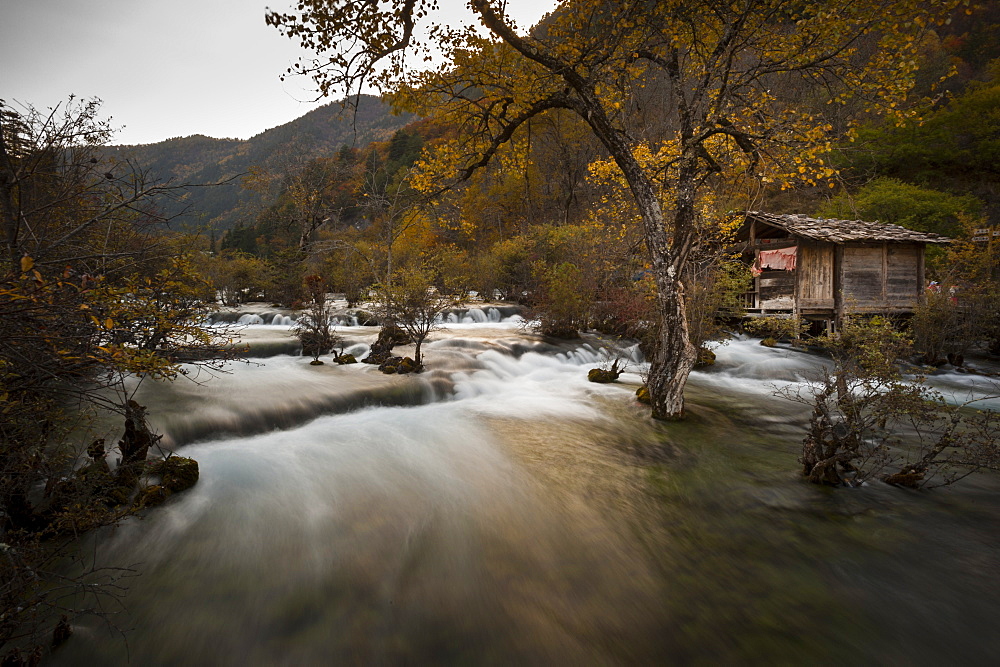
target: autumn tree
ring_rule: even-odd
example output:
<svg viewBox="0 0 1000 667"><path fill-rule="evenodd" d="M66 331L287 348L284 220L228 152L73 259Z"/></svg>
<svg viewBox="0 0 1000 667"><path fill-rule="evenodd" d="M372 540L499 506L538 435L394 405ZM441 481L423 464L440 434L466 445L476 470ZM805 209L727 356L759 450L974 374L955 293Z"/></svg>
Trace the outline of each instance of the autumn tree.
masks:
<svg viewBox="0 0 1000 667"><path fill-rule="evenodd" d="M200 326L212 304L212 288L195 269L183 244L163 234L157 198L176 194L176 187L151 181L134 164L106 158L99 146L111 137L111 129L99 117L99 103L71 101L46 113L0 104L0 225L4 242L0 274L0 539L4 543L0 572L0 645L4 663L17 664L17 643L30 648L49 641L54 624L64 636L69 624L51 617L52 609L70 613L80 601L99 608L104 594L114 594L116 575L78 578L59 573L67 548L82 531L119 521L143 497L135 484L158 438L147 426L144 407L132 400L133 378L175 378L187 372L185 363L215 364L233 350L225 330ZM111 447L87 426L87 415L108 411L122 418L124 430L118 445L120 464L112 469L107 459Z"/></svg>
<svg viewBox="0 0 1000 667"><path fill-rule="evenodd" d="M688 338L683 279L689 255L702 231L699 222L701 199L718 178L744 176L788 183L800 178L812 181L829 173L821 158L838 128L824 116L822 102L829 102L831 109L854 98L870 113L901 106L914 80L917 38L959 2L922 2L915 0L838 1L791 3L781 0L568 0L529 33L517 29L499 0L470 0L471 19L463 26L444 26L434 21L434 0L343 2L301 0L296 14L268 12L267 21L321 56L298 67L316 80L322 93L354 91L367 84L395 94L395 101L409 110L446 119L460 129L460 136L428 157L425 188L433 190L444 180L466 179L491 162L532 119L562 109L584 121L627 181L640 217L656 283L661 332L650 373L653 414L660 418L677 418L683 413L683 387L697 356ZM411 65L436 49L445 53L447 64L428 72ZM660 123L649 126L632 122L643 118L634 105L649 100Z"/></svg>
<svg viewBox="0 0 1000 667"><path fill-rule="evenodd" d="M440 325L442 313L461 304L465 293L453 291L449 293L432 288L433 277L428 270L421 268L408 268L397 271L392 280L376 285L375 292L381 316L385 324L395 324L406 334L415 345L414 360L418 369L422 368L422 345L428 335Z"/></svg>
<svg viewBox="0 0 1000 667"><path fill-rule="evenodd" d="M325 281L322 276L314 274L306 277L304 281L305 290L310 298L306 308L300 315L294 328L295 333L301 342L303 354L312 356L314 365L322 364L318 357L334 350L335 346L342 340L334 331L335 320L327 298L327 289Z"/></svg>

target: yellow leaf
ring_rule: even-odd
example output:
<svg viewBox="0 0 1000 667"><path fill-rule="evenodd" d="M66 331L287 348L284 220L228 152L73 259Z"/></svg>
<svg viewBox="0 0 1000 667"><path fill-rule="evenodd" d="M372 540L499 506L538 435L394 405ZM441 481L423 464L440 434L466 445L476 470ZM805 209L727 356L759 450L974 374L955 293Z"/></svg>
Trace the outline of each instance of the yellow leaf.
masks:
<svg viewBox="0 0 1000 667"><path fill-rule="evenodd" d="M114 324L113 319L109 318L105 320L104 324L105 328L110 329L114 328Z"/></svg>
<svg viewBox="0 0 1000 667"><path fill-rule="evenodd" d="M33 258L25 254L21 259L21 270L26 273L32 269L34 265L34 261Z"/></svg>

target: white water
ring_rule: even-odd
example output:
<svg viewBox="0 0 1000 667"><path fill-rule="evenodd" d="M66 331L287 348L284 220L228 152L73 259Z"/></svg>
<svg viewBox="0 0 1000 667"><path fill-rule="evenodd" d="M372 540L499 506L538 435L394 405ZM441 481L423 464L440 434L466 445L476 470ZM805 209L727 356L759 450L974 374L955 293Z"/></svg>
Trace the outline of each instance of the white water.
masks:
<svg viewBox="0 0 1000 667"><path fill-rule="evenodd" d="M793 469L804 416L801 406L773 397L776 387L806 386L826 362L813 355L737 339L718 349L716 366L690 376L692 421L673 427L652 424L633 395L646 369L635 346L609 355L596 340L555 347L523 332L516 321L454 323L424 344L428 372L418 376L385 376L368 364L311 366L301 357L281 354L203 383L145 384L138 395L170 442L201 464L201 480L194 488L119 528L103 558L111 564L141 563L142 576L131 584L129 649L133 664L319 664L336 663L649 664L667 661L756 662L772 655L756 646L786 646L796 661L841 656L842 644L853 655L885 660L897 653L837 635L836 651L822 652L812 643L795 652L803 624L821 641L829 624L882 619L876 636L890 639L918 627L914 649L901 655L941 660L925 643L960 626L979 638L1000 604L978 592L980 574L1000 564L973 521L969 532L945 533L947 546L907 564L891 540L870 551L861 535L916 534L930 520L950 531L956 519L930 500L904 506L872 489L867 499L887 508L887 521L872 524L868 505L852 514L858 495L838 498L799 483ZM56 655L58 664L121 664L126 657L124 643L83 619L72 643ZM619 356L631 360L622 382L608 386L586 382L586 370ZM902 594L862 575L873 553L881 558ZM861 609L827 618L845 600L822 596L871 588ZM364 355L376 328L342 329L352 354ZM290 335L270 323L246 327L251 346ZM948 374L942 381L981 391L977 377ZM932 619L955 619L952 625L906 620L924 604ZM666 462L661 486L650 486L651 468L639 462ZM972 566L942 555L964 547ZM802 546L823 539L826 559ZM778 472L755 462L779 457ZM660 517L662 497L670 499L670 512ZM792 517L791 540L780 530Z"/></svg>
<svg viewBox="0 0 1000 667"><path fill-rule="evenodd" d="M420 376L388 377L365 364L311 366L300 357L271 357L264 366L240 366L206 384L142 386L139 401L160 405L157 424L169 440L199 432L232 431L262 419L258 435L202 438L179 451L201 463L201 482L182 496L117 530L105 557L111 561L143 562L144 577L133 585L131 608L142 623L130 640L137 664L248 663L318 664L340 654L363 662L499 660L603 661L654 656L660 585L651 565L627 536L627 529L581 503L576 479L561 479L570 468L544 465L530 473L524 462L545 452L547 438L562 440L552 451L570 452L602 470L603 482L632 475L589 438L616 429L611 417L596 407L605 401L628 405L634 387L588 384L585 371L602 357L594 347L556 349L492 327L472 336L445 334L426 345L427 363L433 370ZM393 388L417 386L421 405L413 407L371 407L330 414L332 398L368 392L379 400L391 400ZM119 649L109 639L80 648L83 662L113 660ZM277 431L265 427L297 412Z"/></svg>

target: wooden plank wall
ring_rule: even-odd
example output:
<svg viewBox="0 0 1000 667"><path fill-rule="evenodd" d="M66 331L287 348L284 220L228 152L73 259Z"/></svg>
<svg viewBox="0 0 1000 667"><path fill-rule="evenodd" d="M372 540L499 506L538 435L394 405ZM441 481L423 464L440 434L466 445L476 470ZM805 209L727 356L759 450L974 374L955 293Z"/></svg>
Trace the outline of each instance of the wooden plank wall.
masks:
<svg viewBox="0 0 1000 667"><path fill-rule="evenodd" d="M878 245L845 245L841 264L843 297L849 306L852 302L862 306L872 306L884 302L883 285L883 260L884 248L882 243Z"/></svg>
<svg viewBox="0 0 1000 667"><path fill-rule="evenodd" d="M833 244L800 243L798 250L797 270L798 276L798 287L796 304L798 308L834 308L834 248Z"/></svg>
<svg viewBox="0 0 1000 667"><path fill-rule="evenodd" d="M763 309L772 310L792 309L795 305L795 282L796 272L777 270L764 270L758 278L759 284L759 307Z"/></svg>
<svg viewBox="0 0 1000 667"><path fill-rule="evenodd" d="M887 244L887 255L886 295L890 301L908 305L914 303L921 292L919 271L920 257L920 247L915 245Z"/></svg>
<svg viewBox="0 0 1000 667"><path fill-rule="evenodd" d="M852 304L861 307L910 308L915 302L921 290L920 265L922 254L920 245L914 244L893 244L867 244L847 245L843 247L840 274L844 306L850 309Z"/></svg>

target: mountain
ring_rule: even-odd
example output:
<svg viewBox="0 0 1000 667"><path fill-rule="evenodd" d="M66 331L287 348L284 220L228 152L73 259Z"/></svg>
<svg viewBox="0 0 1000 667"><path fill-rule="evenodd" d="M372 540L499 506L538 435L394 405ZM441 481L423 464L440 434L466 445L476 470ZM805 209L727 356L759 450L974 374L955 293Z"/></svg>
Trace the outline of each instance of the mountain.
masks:
<svg viewBox="0 0 1000 667"><path fill-rule="evenodd" d="M395 132L415 118L412 114L393 115L389 107L376 97L360 96L356 111L337 102L322 106L289 123L270 129L247 140L218 139L200 135L172 139L152 144L109 147L110 154L119 159L129 159L155 179L193 185L180 199L160 201L160 205L167 215L176 216L174 226L196 228L208 225L219 232L231 228L243 217L252 216L261 196L242 187L242 177L253 167L280 173L286 166L310 157L332 155L343 145L363 147L371 142L388 140Z"/></svg>

